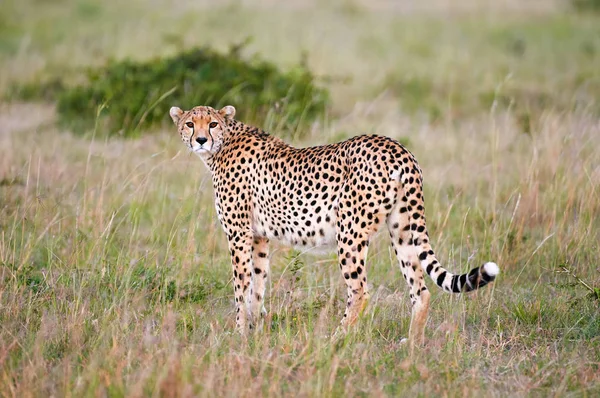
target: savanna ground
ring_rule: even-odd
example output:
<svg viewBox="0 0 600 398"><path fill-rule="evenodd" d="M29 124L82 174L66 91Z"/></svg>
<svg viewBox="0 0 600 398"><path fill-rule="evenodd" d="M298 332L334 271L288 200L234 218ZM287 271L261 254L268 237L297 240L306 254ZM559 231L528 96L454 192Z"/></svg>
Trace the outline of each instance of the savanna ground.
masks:
<svg viewBox="0 0 600 398"><path fill-rule="evenodd" d="M56 126L52 104L18 102L5 97L0 104L0 394L4 396L107 396L405 395L494 396L553 395L597 396L600 392L600 313L597 289L600 285L600 16L559 1L444 2L338 1L329 3L257 1L226 2L78 0L30 1L6 0L0 4L0 89L4 94L13 83L82 66L101 65L109 58L146 59L204 43L221 50L252 35L246 54L258 54L286 69L304 59L333 93L327 119L296 135L274 128L271 132L302 146L332 142L364 132L375 132L399 139L415 153L425 173L426 213L434 248L447 269L463 272L490 259L498 263L502 272L494 284L470 295L451 296L433 287L426 346L412 354L398 341L408 333L410 310L407 290L384 233L372 245L368 264L372 301L356 329L337 342L329 338L343 313L345 290L333 255L314 256L275 245L266 305L270 313L265 330L245 340L235 332L229 256L214 210L211 182L201 161L189 155L170 124L135 139L106 138L101 133L76 134Z"/></svg>

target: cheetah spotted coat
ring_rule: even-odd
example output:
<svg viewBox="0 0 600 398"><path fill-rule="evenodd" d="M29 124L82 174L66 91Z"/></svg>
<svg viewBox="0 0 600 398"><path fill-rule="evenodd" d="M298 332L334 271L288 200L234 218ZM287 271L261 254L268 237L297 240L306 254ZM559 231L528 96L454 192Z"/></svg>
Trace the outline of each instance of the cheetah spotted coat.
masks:
<svg viewBox="0 0 600 398"><path fill-rule="evenodd" d="M456 293L472 291L493 281L499 270L495 263L488 263L462 275L453 274L441 266L432 249L426 227L421 170L412 153L395 140L384 136L362 135L334 144L305 148L295 148L257 128L249 126L234 119L235 108L228 106L219 111L201 105L186 112L174 107L170 112L184 143L204 160L212 175L218 217L227 236L232 263L238 329L244 331L266 313L263 304L267 276L269 272L268 251L269 239L299 247L336 246L341 274L347 286L347 307L342 322L343 326L354 323L368 300L366 257L370 240L384 224L387 228L403 275L409 286L413 311L409 336L411 342L422 343L430 295L425 285L424 272L444 291Z"/></svg>

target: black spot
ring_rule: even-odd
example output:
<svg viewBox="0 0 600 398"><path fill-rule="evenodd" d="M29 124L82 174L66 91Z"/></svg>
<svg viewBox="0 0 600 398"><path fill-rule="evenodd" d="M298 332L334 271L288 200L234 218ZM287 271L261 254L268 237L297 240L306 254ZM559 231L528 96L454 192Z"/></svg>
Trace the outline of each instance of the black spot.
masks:
<svg viewBox="0 0 600 398"><path fill-rule="evenodd" d="M446 271L444 271L438 276L437 281L437 285L441 287L444 280L446 275Z"/></svg>
<svg viewBox="0 0 600 398"><path fill-rule="evenodd" d="M486 284L495 278L491 276L484 272L483 273L482 271L481 276L483 280Z"/></svg>
<svg viewBox="0 0 600 398"><path fill-rule="evenodd" d="M458 283L459 277L456 275L454 275L452 279L451 286L452 291L459 294L460 290L458 287Z"/></svg>

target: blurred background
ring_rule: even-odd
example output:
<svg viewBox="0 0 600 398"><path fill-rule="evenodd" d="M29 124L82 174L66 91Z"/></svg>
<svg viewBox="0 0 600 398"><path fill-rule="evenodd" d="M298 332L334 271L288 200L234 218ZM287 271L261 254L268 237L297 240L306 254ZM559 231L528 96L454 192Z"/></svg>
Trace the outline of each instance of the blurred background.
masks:
<svg viewBox="0 0 600 398"><path fill-rule="evenodd" d="M128 395L151 396L252 395L500 395L557 394L594 395L600 392L598 362L600 355L600 217L600 2L596 0L420 0L241 1L167 0L2 0L0 7L0 396ZM210 178L201 161L185 151L168 115L170 106L235 105L238 119L261 127L295 145L310 146L334 142L364 133L384 134L403 142L416 156L424 170L427 220L434 248L446 268L459 273L492 259L503 271L494 286L470 296L449 296L434 289L426 347L412 356L398 342L407 335L410 313L408 294L383 233L371 246L369 264L372 304L357 329L339 343L328 340L344 310L344 291L334 255L317 256L274 245L265 330L248 343L235 334L229 255L215 212Z"/></svg>

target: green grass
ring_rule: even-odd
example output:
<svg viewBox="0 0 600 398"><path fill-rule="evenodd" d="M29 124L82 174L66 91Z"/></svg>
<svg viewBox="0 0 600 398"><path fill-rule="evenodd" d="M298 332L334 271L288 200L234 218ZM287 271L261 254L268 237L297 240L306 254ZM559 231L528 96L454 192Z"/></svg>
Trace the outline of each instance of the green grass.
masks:
<svg viewBox="0 0 600 398"><path fill-rule="evenodd" d="M253 39L246 49L287 69L304 59L333 93L328 121L306 129L293 140L303 146L335 141L363 132L377 132L402 140L415 153L425 173L426 214L434 249L446 267L458 273L490 259L499 263L502 273L494 284L470 295L450 296L433 287L426 346L412 354L398 342L407 335L410 316L408 294L383 232L371 246L368 265L372 301L356 328L341 340L330 339L344 310L344 286L333 255L312 256L274 245L267 307L270 313L265 329L245 340L234 331L234 311L227 246L215 214L210 177L199 159L189 156L173 129L146 130L135 140L75 135L56 126L54 109L47 105L9 101L0 104L0 396L148 396L407 395L492 396L555 395L596 396L600 391L600 301L564 267L594 289L600 288L600 156L599 105L600 22L598 15L564 12L560 5L513 9L500 3L491 11L484 7L400 10L392 6L382 9L360 1L270 6L260 0L251 5L198 6L195 2L115 2L114 1L7 1L0 9L0 39L0 92L5 95L11 86L87 66L102 66L109 58L145 60L208 44L220 51L250 35ZM286 135L274 111L264 125L276 135Z"/></svg>

